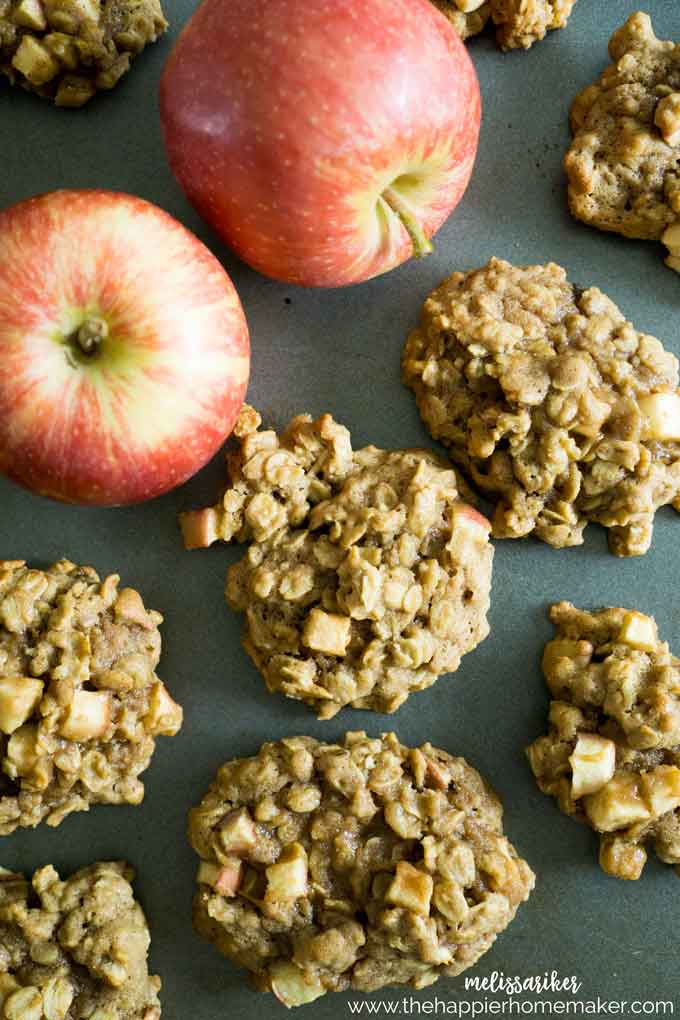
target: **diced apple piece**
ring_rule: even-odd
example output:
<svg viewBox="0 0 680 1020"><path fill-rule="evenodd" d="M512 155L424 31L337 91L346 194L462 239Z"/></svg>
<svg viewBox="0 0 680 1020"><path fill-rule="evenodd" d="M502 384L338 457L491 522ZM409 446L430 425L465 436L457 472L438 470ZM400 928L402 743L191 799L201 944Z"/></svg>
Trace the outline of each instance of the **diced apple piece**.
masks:
<svg viewBox="0 0 680 1020"><path fill-rule="evenodd" d="M331 655L342 656L346 653L351 634L351 622L349 617L343 615L330 613L314 608L309 614L305 622L302 639L305 645L313 650Z"/></svg>
<svg viewBox="0 0 680 1020"><path fill-rule="evenodd" d="M646 419L646 438L661 440L680 440L680 395L673 392L665 392L640 397L638 401L639 408Z"/></svg>
<svg viewBox="0 0 680 1020"><path fill-rule="evenodd" d="M41 697L44 685L42 681L34 678L22 677L0 677L0 730L7 735L11 734L27 721Z"/></svg>
<svg viewBox="0 0 680 1020"><path fill-rule="evenodd" d="M658 643L657 625L653 619L636 611L629 611L625 616L618 640L627 644L634 648L644 651L653 651Z"/></svg>
<svg viewBox="0 0 680 1020"><path fill-rule="evenodd" d="M433 759L428 759L426 766L426 780L430 782L433 787L442 790L446 790L451 782L451 773Z"/></svg>
<svg viewBox="0 0 680 1020"><path fill-rule="evenodd" d="M464 13L472 13L478 10L487 0L455 0L455 4L460 11Z"/></svg>
<svg viewBox="0 0 680 1020"><path fill-rule="evenodd" d="M325 994L325 989L320 982L311 975L305 973L296 965L290 961L280 960L270 964L269 971L272 991L280 1002L287 1007L294 1007L312 1002Z"/></svg>
<svg viewBox="0 0 680 1020"><path fill-rule="evenodd" d="M654 817L658 817L680 807L680 769L675 766L667 765L660 765L640 777L641 787L643 796L649 806Z"/></svg>
<svg viewBox="0 0 680 1020"><path fill-rule="evenodd" d="M294 842L284 848L277 862L266 869L267 886L264 899L277 901L294 899L306 895L308 887L308 865L306 851L300 843Z"/></svg>
<svg viewBox="0 0 680 1020"><path fill-rule="evenodd" d="M41 0L20 0L20 2L15 8L12 14L12 20L19 26L37 31L44 31L47 27L47 22Z"/></svg>
<svg viewBox="0 0 680 1020"><path fill-rule="evenodd" d="M211 507L200 510L187 512L180 514L180 524L185 548L189 550L200 548L206 548L219 539L218 528L218 514L215 508Z"/></svg>
<svg viewBox="0 0 680 1020"><path fill-rule="evenodd" d="M6 769L11 776L13 771L20 776L28 775L34 767L38 759L38 755L36 747L37 735L37 727L33 724L25 724L15 731L8 740L6 756L11 764L11 771Z"/></svg>
<svg viewBox="0 0 680 1020"><path fill-rule="evenodd" d="M77 741L85 741L102 736L106 731L110 723L111 715L111 705L109 693L102 691L94 691L76 690L73 699L67 710L66 716L60 727L60 734L67 739Z"/></svg>
<svg viewBox="0 0 680 1020"><path fill-rule="evenodd" d="M643 798L639 775L621 772L612 779L596 793L585 796L583 800L583 807L594 828L602 832L608 832L626 828L635 823L650 820L651 813Z"/></svg>
<svg viewBox="0 0 680 1020"><path fill-rule="evenodd" d="M453 557L465 555L470 547L486 545L491 528L490 522L474 508L464 503L458 503L451 510L451 533L447 544L447 548Z"/></svg>
<svg viewBox="0 0 680 1020"><path fill-rule="evenodd" d="M114 611L116 619L136 624L147 630L154 629L155 623L146 609L139 593L132 588L124 588L120 592L114 606Z"/></svg>
<svg viewBox="0 0 680 1020"><path fill-rule="evenodd" d="M386 901L415 913L429 915L433 886L432 876L426 874L407 862L401 861L396 864L395 876L387 890L385 896Z"/></svg>
<svg viewBox="0 0 680 1020"><path fill-rule="evenodd" d="M97 25L100 14L100 7L97 0L70 0L66 6L69 11L79 18Z"/></svg>
<svg viewBox="0 0 680 1020"><path fill-rule="evenodd" d="M154 735L175 735L180 729L183 719L183 709L170 696L163 683L158 681L154 686L149 697L149 710L144 719L144 726Z"/></svg>
<svg viewBox="0 0 680 1020"><path fill-rule="evenodd" d="M460 528L465 529L472 533L489 535L491 531L491 524L488 519L473 507L465 503L459 503L454 506L452 510L452 523L454 528Z"/></svg>
<svg viewBox="0 0 680 1020"><path fill-rule="evenodd" d="M216 877L214 884L215 890L221 895L227 897L235 896L242 882L245 868L244 862L238 858L230 858L229 861L225 862Z"/></svg>
<svg viewBox="0 0 680 1020"><path fill-rule="evenodd" d="M227 814L220 825L220 841L223 848L227 853L238 855L247 852L255 846L257 839L257 830L254 822L247 809L243 807L232 811Z"/></svg>
<svg viewBox="0 0 680 1020"><path fill-rule="evenodd" d="M585 795L595 793L611 780L614 775L616 766L616 746L612 740L590 733L581 733L578 737L574 750L569 760L572 768L572 798L577 799Z"/></svg>
<svg viewBox="0 0 680 1020"><path fill-rule="evenodd" d="M234 897L242 882L245 867L243 861L235 856L221 865L201 860L197 875L197 882L206 884L213 888L217 893L227 898Z"/></svg>
<svg viewBox="0 0 680 1020"><path fill-rule="evenodd" d="M54 78L59 70L59 63L37 39L30 35L24 35L18 48L12 59L12 66L23 75L34 86L42 85Z"/></svg>

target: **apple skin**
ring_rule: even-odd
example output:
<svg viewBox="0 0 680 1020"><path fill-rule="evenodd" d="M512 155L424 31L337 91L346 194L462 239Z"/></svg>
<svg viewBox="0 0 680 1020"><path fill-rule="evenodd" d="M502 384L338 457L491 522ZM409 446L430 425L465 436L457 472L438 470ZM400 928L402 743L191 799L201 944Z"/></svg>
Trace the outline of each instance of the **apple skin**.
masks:
<svg viewBox="0 0 680 1020"><path fill-rule="evenodd" d="M68 502L97 505L131 504L158 496L186 480L211 458L231 431L245 396L250 358L247 324L235 289L219 262L198 239L163 210L133 196L93 190L55 192L26 200L0 212L0 470L15 481L40 494ZM73 343L74 333L88 317L105 323L109 333L89 356Z"/></svg>
<svg viewBox="0 0 680 1020"><path fill-rule="evenodd" d="M453 27L429 0L237 0L204 0L181 34L163 72L160 91L161 118L169 163L192 204L244 261L264 274L283 281L312 286L338 286L365 280L393 268L416 253L411 236L381 195L391 185L403 199L427 239L435 233L459 201L467 185L476 155L480 117L480 92L474 67Z"/></svg>

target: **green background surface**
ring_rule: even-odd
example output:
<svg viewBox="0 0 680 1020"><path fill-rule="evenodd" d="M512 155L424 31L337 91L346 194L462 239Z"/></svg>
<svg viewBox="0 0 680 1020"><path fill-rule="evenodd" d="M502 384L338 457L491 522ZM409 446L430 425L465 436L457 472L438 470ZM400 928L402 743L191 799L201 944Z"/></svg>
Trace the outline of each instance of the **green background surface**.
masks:
<svg viewBox="0 0 680 1020"><path fill-rule="evenodd" d="M176 739L161 738L146 780L146 800L141 808L102 807L68 818L60 828L19 832L1 841L1 864L29 870L49 861L66 872L97 859L126 857L138 871L137 887L152 929L152 968L162 976L164 1017L174 1020L283 1016L283 1006L251 991L241 974L191 931L190 912L196 860L185 839L186 810L199 800L220 763L233 756L254 753L263 741L302 732L333 741L348 729L364 728L373 735L392 727L409 746L426 740L465 757L487 777L504 800L507 833L538 874L536 892L474 972L482 976L495 970L526 977L554 970L582 981L579 999L672 999L680 1010L677 931L680 918L680 886L673 870L651 859L638 883L622 883L599 872L595 835L567 819L535 786L521 748L545 728L547 697L539 667L541 649L550 632L545 608L563 597L585 606L619 604L655 614L662 634L680 651L680 523L670 509L658 513L652 550L642 559L618 560L608 554L604 530L591 525L583 547L559 552L532 540L496 543L490 637L450 676L411 698L394 717L347 710L324 724L301 704L269 694L239 643L241 620L225 608L222 592L225 569L241 552L224 546L189 554L181 548L176 513L213 499L224 472L219 458L188 484L160 500L131 509L93 510L54 505L0 480L0 556L45 565L63 555L104 572L116 571L165 616L160 674L185 710L185 726ZM520 264L556 260L580 286L599 285L630 318L679 354L680 278L662 265L662 246L628 241L581 226L568 217L561 159L568 141L568 101L604 67L608 37L633 9L632 0L579 0L569 26L527 52L500 54L489 37L469 45L481 81L484 109L480 149L473 180L455 215L438 234L434 255L363 285L333 292L302 290L268 281L238 262L191 210L165 164L157 111L157 82L174 36L193 9L187 0L166 0L172 31L140 58L120 87L79 111L59 111L29 95L0 86L0 206L58 187L103 187L135 193L160 205L193 229L222 258L241 295L251 330L254 364L249 397L268 422L280 427L293 413L330 411L351 429L355 445L402 447L429 444L411 395L399 382L401 345L428 291L452 270L480 266L494 253ZM680 4L675 0L652 0L647 5L660 36L680 39ZM418 1001L480 998L459 977L412 995ZM350 1016L347 997L328 995L301 1014L324 1018ZM371 999L401 1000L404 990L386 990Z"/></svg>

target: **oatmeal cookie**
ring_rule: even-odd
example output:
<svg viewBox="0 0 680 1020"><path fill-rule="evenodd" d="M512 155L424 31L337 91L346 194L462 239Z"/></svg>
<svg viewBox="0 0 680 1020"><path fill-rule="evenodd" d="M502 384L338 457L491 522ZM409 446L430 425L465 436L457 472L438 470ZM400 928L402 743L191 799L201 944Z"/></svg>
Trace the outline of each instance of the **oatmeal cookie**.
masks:
<svg viewBox="0 0 680 1020"><path fill-rule="evenodd" d="M259 431L260 417L246 406L236 427L239 449L228 458L231 484L217 507L182 515L182 527L188 548L234 538L249 544L245 556L228 571L226 596L229 606L246 614L245 646L270 689L315 706L320 718L329 718L345 705L393 713L413 691L429 687L440 674L457 669L462 655L476 646L488 633L487 619L493 551L488 540L489 522L461 500L455 472L425 450L384 451L373 447L353 451L348 430L326 414L314 421L307 415L294 418L279 438L273 431Z"/></svg>
<svg viewBox="0 0 680 1020"><path fill-rule="evenodd" d="M479 34L490 20L496 27L496 35L499 46L504 50L519 48L527 49L544 38L548 31L564 27L577 0L432 0L449 20L462 39Z"/></svg>
<svg viewBox="0 0 680 1020"><path fill-rule="evenodd" d="M608 51L614 62L603 73L598 82L585 88L574 100L571 111L572 144L565 157L569 205L573 215L588 224L632 238L662 240L671 252L666 262L672 268L680 272L680 44L656 39L649 15L637 11L612 35Z"/></svg>
<svg viewBox="0 0 680 1020"><path fill-rule="evenodd" d="M349 989L368 992L393 984L421 988L446 975L457 975L475 963L508 925L534 886L534 874L503 834L501 803L476 771L464 761L426 744L417 750L403 747L392 732L376 739L358 732L347 733L342 744L325 744L304 736L263 745L257 756L226 762L200 805L189 814L190 841L201 859L194 908L194 927L229 959L252 973L257 988L272 992L288 1007L310 1002L327 992Z"/></svg>
<svg viewBox="0 0 680 1020"><path fill-rule="evenodd" d="M53 101L59 107L80 107L90 100L97 90L111 90L128 70L132 59L166 30L167 24L159 0L0 0L0 71L12 82Z"/></svg>
<svg viewBox="0 0 680 1020"><path fill-rule="evenodd" d="M0 1009L5 1020L160 1020L161 1012L158 996L160 978L148 974L147 956L150 940L146 920L130 886L134 872L123 862L95 863L63 881L51 864L35 872L30 882L21 875L0 868Z"/></svg>
<svg viewBox="0 0 680 1020"><path fill-rule="evenodd" d="M549 613L557 634L544 648L543 671L553 699L549 713L549 732L529 746L527 753L540 790L556 798L560 810L584 822L600 834L600 864L604 871L623 879L638 879L647 859L645 844L652 844L659 858L680 870L680 661L670 653L668 644L659 640L655 620L634 610L610 608L595 612L580 611L566 601L553 606Z"/></svg>
<svg viewBox="0 0 680 1020"><path fill-rule="evenodd" d="M23 561L0 561L0 836L21 826L34 827L43 820L55 827L72 811L88 810L91 803L140 804L145 792L139 776L149 765L158 734L174 735L180 727L183 713L154 672L160 656L159 613L146 610L139 594L130 588L119 589L119 576L111 575L102 582L95 571L63 560L44 571L27 567Z"/></svg>
<svg viewBox="0 0 680 1020"><path fill-rule="evenodd" d="M477 487L497 503L492 523L494 537L517 538L531 533L557 548L581 544L585 524L594 520L608 529L610 550L619 556L640 555L650 547L655 510L668 503L680 510L680 402L677 359L653 337L638 332L599 288L579 289L568 282L565 271L555 264L519 268L493 258L485 268L467 273L456 272L431 293L425 303L420 327L407 338L403 359L404 382L414 390L422 418L435 439L439 439Z"/></svg>

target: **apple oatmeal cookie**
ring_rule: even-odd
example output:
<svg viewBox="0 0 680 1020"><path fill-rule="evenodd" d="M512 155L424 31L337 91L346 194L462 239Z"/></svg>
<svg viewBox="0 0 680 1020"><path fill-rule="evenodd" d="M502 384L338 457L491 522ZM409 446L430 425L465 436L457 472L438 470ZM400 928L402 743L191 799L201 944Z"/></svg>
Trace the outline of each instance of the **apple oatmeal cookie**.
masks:
<svg viewBox="0 0 680 1020"><path fill-rule="evenodd" d="M532 743L526 751L540 790L554 797L562 811L591 826L600 836L600 866L608 873L623 879L638 879L647 860L646 844L652 844L660 860L674 865L680 875L680 661L670 653L668 644L659 639L654 619L631 609L610 608L595 612L580 611L566 601L553 606L549 614L557 633L544 649L543 670L552 698L549 713L549 732Z"/></svg>
<svg viewBox="0 0 680 1020"><path fill-rule="evenodd" d="M400 744L393 732L374 739L356 731L345 735L342 744L326 744L305 736L265 744L255 757L232 760L223 765L201 804L190 812L190 842L200 857L193 914L196 930L233 962L251 972L256 988L272 992L288 1007L310 1002L329 991L354 990L368 992L394 984L423 988L442 976L459 974L477 961L512 920L534 886L534 874L503 834L501 803L479 774L464 761L426 744L414 750Z"/></svg>
<svg viewBox="0 0 680 1020"><path fill-rule="evenodd" d="M120 589L117 574L102 581L93 569L62 560L45 571L27 567L23 561L0 561L0 836L21 827L36 827L42 820L55 827L72 811L88 810L92 803L139 804L145 793L139 775L149 766L158 734L175 735L181 726L182 712L154 672L160 656L161 642L158 628L163 616L145 608L139 593L129 588Z"/></svg>
<svg viewBox="0 0 680 1020"><path fill-rule="evenodd" d="M167 24L159 0L0 0L0 71L12 82L53 101L59 107L81 107L98 91L112 89L129 69L132 59L166 30Z"/></svg>
<svg viewBox="0 0 680 1020"><path fill-rule="evenodd" d="M631 238L661 240L670 249L666 264L680 272L680 43L656 39L649 15L638 10L610 37L609 52L614 63L607 67L598 81L578 94L571 108L572 143L565 157L569 205L573 215L587 224Z"/></svg>
<svg viewBox="0 0 680 1020"><path fill-rule="evenodd" d="M150 940L146 919L130 884L135 874L124 862L94 863L62 881L51 864L36 871L29 882L23 875L0 868L0 1014L7 1020L157 1020L162 1014L158 997L160 978L148 974L147 957Z"/></svg>
<svg viewBox="0 0 680 1020"><path fill-rule="evenodd" d="M519 48L529 49L536 41L542 40L549 31L564 27L577 0L432 0L448 19L463 40L481 32L490 21L496 26L496 36L499 46L504 50Z"/></svg>
<svg viewBox="0 0 680 1020"><path fill-rule="evenodd" d="M475 647L486 635L493 550L488 540L489 522L461 500L456 473L425 450L384 451L373 447L353 451L348 430L327 414L314 421L307 415L295 417L279 437L272 431L259 431L260 416L245 405L235 431L240 446L227 456L231 483L218 506L181 515L185 542L189 549L235 538L248 544L247 554L227 572L226 596L229 606L246 614L244 644L270 689L315 706L320 718L328 719L345 705L393 713L413 691L431 686L439 674L457 669L462 655Z"/></svg>
<svg viewBox="0 0 680 1020"><path fill-rule="evenodd" d="M568 282L565 271L554 263L519 268L494 258L484 269L450 275L425 301L420 327L407 338L403 358L404 382L414 390L422 418L434 438L440 440L475 485L496 503L491 532L497 538L518 538L532 533L556 548L581 544L586 523L594 520L608 529L610 550L618 556L642 555L651 544L655 510L668 503L680 510L680 401L677 359L654 337L638 332L610 299L594 286L584 291Z"/></svg>

